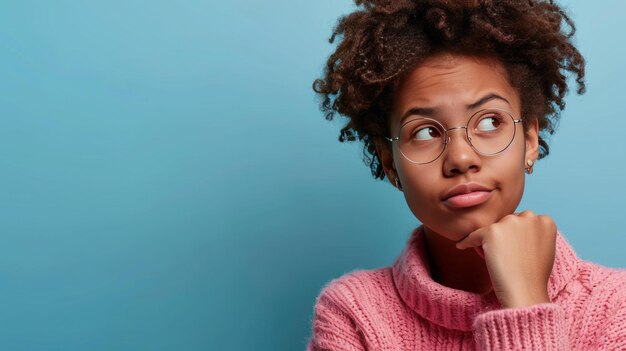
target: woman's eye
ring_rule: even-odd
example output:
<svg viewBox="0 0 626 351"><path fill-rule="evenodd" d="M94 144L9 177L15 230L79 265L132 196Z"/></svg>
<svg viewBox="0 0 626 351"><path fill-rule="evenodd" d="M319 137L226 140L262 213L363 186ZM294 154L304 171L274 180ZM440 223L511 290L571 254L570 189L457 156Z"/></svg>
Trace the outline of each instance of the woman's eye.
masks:
<svg viewBox="0 0 626 351"><path fill-rule="evenodd" d="M417 130L414 134L414 139L421 140L429 140L440 137L440 134L436 127L429 126L428 127L424 127Z"/></svg>
<svg viewBox="0 0 626 351"><path fill-rule="evenodd" d="M477 126L477 128L481 131L492 131L498 129L501 123L501 119L496 116L487 116L489 117L482 118L479 122Z"/></svg>

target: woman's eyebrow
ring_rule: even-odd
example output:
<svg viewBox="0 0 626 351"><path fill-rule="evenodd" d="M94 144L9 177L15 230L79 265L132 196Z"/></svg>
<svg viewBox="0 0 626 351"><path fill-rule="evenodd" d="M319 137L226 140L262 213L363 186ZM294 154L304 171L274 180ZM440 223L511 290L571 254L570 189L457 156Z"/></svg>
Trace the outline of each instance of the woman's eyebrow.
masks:
<svg viewBox="0 0 626 351"><path fill-rule="evenodd" d="M420 115L432 117L434 115L438 113L439 109L434 107L413 107L403 114L400 121L401 125L406 117L413 115ZM494 99L498 99L503 101L510 105L509 101L503 97L495 93L489 93L473 103L466 105L466 110L471 110L476 108L485 103Z"/></svg>
<svg viewBox="0 0 626 351"><path fill-rule="evenodd" d="M488 94L477 101L473 103L466 106L468 111L469 110L474 109L479 106L491 100L495 99L499 99L505 101L510 107L510 104L508 100L501 96L494 93L490 93Z"/></svg>

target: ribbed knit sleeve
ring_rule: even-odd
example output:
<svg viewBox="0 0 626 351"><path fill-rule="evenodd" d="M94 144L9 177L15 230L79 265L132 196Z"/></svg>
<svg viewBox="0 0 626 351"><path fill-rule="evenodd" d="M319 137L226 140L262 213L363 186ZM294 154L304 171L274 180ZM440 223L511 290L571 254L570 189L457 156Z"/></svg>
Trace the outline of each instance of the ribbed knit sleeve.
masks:
<svg viewBox="0 0 626 351"><path fill-rule="evenodd" d="M552 303L545 303L519 308L500 309L479 314L474 321L474 336L479 350L569 350L570 344L566 328L564 311L560 305Z"/></svg>
<svg viewBox="0 0 626 351"><path fill-rule="evenodd" d="M356 327L355 323L349 316L340 306L338 302L339 297L336 291L328 287L321 292L316 301L312 323L312 335L306 349L308 351L364 351L368 349L363 345L362 337Z"/></svg>

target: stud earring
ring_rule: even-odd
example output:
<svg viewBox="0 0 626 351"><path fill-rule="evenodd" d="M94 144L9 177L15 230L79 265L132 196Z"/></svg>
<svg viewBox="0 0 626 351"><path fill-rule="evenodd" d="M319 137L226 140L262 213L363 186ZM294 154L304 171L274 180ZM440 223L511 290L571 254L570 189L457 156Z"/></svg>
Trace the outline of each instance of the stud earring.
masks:
<svg viewBox="0 0 626 351"><path fill-rule="evenodd" d="M532 174L533 172L533 166L534 162L533 161L529 159L527 162L528 167L526 168L525 169L525 173L528 174Z"/></svg>
<svg viewBox="0 0 626 351"><path fill-rule="evenodd" d="M398 189L398 190L403 191L401 184L399 183L399 179L397 176L395 179L395 184Z"/></svg>

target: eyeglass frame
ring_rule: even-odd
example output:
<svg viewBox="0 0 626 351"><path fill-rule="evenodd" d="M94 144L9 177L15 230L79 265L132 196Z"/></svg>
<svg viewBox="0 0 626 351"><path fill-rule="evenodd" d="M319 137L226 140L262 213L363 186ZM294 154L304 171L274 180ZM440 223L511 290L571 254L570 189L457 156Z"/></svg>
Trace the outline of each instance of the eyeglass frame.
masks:
<svg viewBox="0 0 626 351"><path fill-rule="evenodd" d="M400 132L405 125L417 120L430 120L441 126L445 137L443 143L444 145L440 152L433 160L426 162L417 162L410 160L401 150L400 153L410 162L416 164L428 164L437 160L445 151L451 139L449 135L448 131L456 129L465 129L466 140L472 149L479 154L485 156L492 156L504 152L512 143L515 140L516 132L515 124L522 122L523 118L515 119L511 113L503 109L497 108L487 108L478 111L471 115L465 126L454 127L447 129L444 127L442 123L432 118L424 117L413 119L403 124L400 128ZM512 137L508 144L501 150L495 153L487 154L478 151L473 144L469 135L468 128L471 120L481 112L493 110L501 111L508 115L513 120L514 132ZM395 141L399 141L400 135L396 137L390 137L385 136L385 138L392 143Z"/></svg>

